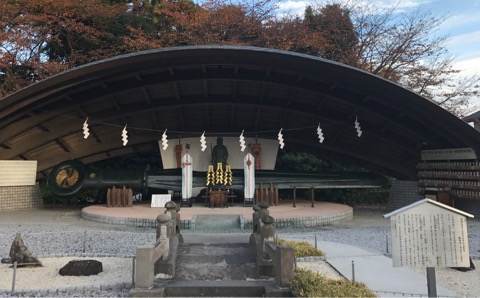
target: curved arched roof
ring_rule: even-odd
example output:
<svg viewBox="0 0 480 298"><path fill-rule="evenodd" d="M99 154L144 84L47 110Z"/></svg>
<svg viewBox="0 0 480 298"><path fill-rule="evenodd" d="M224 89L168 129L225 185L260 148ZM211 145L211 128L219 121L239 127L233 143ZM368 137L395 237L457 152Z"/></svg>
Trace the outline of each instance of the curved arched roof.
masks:
<svg viewBox="0 0 480 298"><path fill-rule="evenodd" d="M36 83L0 100L0 159L35 159L39 161L39 171L47 170L65 159L80 159L88 163L139 150L157 150L158 133L130 130L130 140L126 148L122 147L119 128L98 124L104 122L162 130L184 131L184 136L196 132L206 131L213 134L248 132L316 126L320 121L326 138L325 143L319 144L313 128L285 133L286 150L306 150L323 155L338 156L360 162L365 166L399 178L413 178L421 149L472 147L475 151L480 152L480 134L464 122L432 102L393 83L355 68L312 56L278 50L238 46L190 46L152 50L119 56L78 67ZM87 115L92 123L93 137L83 141L81 130L82 124ZM357 115L364 133L360 139L355 135L354 122ZM275 134L261 136L275 138Z"/></svg>

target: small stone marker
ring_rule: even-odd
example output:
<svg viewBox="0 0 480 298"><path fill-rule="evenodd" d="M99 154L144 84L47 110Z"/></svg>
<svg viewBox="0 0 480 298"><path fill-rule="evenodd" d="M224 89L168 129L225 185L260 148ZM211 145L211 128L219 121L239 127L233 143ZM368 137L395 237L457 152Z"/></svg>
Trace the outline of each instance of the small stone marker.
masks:
<svg viewBox="0 0 480 298"><path fill-rule="evenodd" d="M103 271L102 263L96 260L72 260L59 270L59 274L63 276L85 276L96 275Z"/></svg>
<svg viewBox="0 0 480 298"><path fill-rule="evenodd" d="M17 233L15 238L11 246L9 256L10 258L3 261L8 261L12 264L16 262L18 267L38 267L42 265L38 259L34 257L25 245L20 233Z"/></svg>
<svg viewBox="0 0 480 298"><path fill-rule="evenodd" d="M385 218L390 218L391 223L392 251L393 267L405 266L417 268L427 268L427 282L429 297L436 297L435 268L456 267L469 267L470 263L467 226L467 218L473 218L473 215L467 213L430 199L424 199L384 215Z"/></svg>

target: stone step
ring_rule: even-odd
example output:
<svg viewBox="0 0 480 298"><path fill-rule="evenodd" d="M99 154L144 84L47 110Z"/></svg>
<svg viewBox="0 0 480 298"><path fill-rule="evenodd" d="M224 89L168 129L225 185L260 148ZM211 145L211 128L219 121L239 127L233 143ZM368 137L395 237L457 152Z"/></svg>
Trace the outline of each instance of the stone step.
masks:
<svg viewBox="0 0 480 298"><path fill-rule="evenodd" d="M219 231L241 231L241 224L240 215L227 215L213 214L211 215L199 215L195 216L193 220L195 224L194 225L195 232L196 231L212 232Z"/></svg>
<svg viewBox="0 0 480 298"><path fill-rule="evenodd" d="M180 247L177 262L175 278L179 280L243 280L257 277L256 272L255 257L253 252L246 243L225 243L205 244L196 243L192 244L184 244Z"/></svg>
<svg viewBox="0 0 480 298"><path fill-rule="evenodd" d="M280 288L276 286L273 280L235 280L213 281L206 281L194 280L192 281L157 281L153 289L144 289L146 290L136 289L131 291L131 295L135 297L221 297L288 297L292 295L288 288Z"/></svg>

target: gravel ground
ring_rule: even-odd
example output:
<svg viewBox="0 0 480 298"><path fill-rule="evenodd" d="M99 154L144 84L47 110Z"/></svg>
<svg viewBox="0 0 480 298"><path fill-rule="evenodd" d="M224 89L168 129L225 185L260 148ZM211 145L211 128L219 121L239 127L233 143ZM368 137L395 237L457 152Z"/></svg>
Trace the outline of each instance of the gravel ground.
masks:
<svg viewBox="0 0 480 298"><path fill-rule="evenodd" d="M290 230L282 230L278 231L280 235L287 238L312 239L317 235L317 240L343 243L361 247L368 250L376 252L387 253L387 237L389 246L388 251L391 252L391 242L389 221L382 218L383 213L379 211L355 210L353 219L333 226L328 226L315 229L306 229L302 232ZM480 258L480 221L476 220L474 221L469 221L468 226L470 255L475 258Z"/></svg>
<svg viewBox="0 0 480 298"><path fill-rule="evenodd" d="M436 270L437 283L446 286L446 287L454 290L459 296L466 297L480 297L480 260L474 260L474 263L477 269L470 271L466 272L462 272L452 269L447 268L447 269Z"/></svg>
<svg viewBox="0 0 480 298"><path fill-rule="evenodd" d="M100 289L92 288L88 288L80 290L54 290L43 292L32 293L32 292L17 293L13 296L6 293L0 293L0 298L13 297L130 297L129 293L130 289L129 287L124 287L120 288L114 287L116 288L104 288Z"/></svg>
<svg viewBox="0 0 480 298"><path fill-rule="evenodd" d="M103 231L92 230L84 231L52 231L44 233L36 231L36 232L20 230L25 244L35 256L44 257L48 256L69 255L80 255L84 253L97 255L120 256L133 256L137 246L148 244L153 244L155 241L155 233L151 231L149 232L135 232ZM15 236L15 231L0 234L0 256L7 256L12 242Z"/></svg>
<svg viewBox="0 0 480 298"><path fill-rule="evenodd" d="M93 288L122 286L131 283L132 258L121 258L117 257L99 258L60 257L57 258L38 258L43 266L32 268L18 268L16 276L16 290L20 292L29 291L42 291L50 289L56 289L60 291L66 291L73 288L88 287ZM102 264L103 271L97 275L87 276L63 276L59 274L59 270L71 260L81 260L83 259L94 259L100 261ZM0 278L0 291L8 292L11 288L12 269L9 264L0 264L0 275L8 278Z"/></svg>

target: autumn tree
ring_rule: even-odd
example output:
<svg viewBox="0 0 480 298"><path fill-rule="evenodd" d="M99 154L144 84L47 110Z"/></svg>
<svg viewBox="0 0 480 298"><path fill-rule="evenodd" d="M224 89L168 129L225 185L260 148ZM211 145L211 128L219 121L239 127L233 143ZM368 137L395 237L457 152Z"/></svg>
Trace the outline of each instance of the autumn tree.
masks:
<svg viewBox="0 0 480 298"><path fill-rule="evenodd" d="M315 10L309 5L305 10L304 23L310 32L317 32L321 34L325 41L321 56L328 59L355 66L358 63L355 55L355 49L358 43L355 29L351 19L349 9L337 4L330 4L321 7L317 10Z"/></svg>
<svg viewBox="0 0 480 298"><path fill-rule="evenodd" d="M357 66L387 79L398 83L422 96L435 101L440 105L457 115L462 115L468 107L469 99L477 95L480 90L479 77L459 77L459 71L453 67L453 59L449 56L444 44L445 37L436 34L436 30L444 19L425 13L400 14L393 10L380 10L369 7L356 7L349 9L355 12L352 17L353 22L358 39L356 50L358 64Z"/></svg>
<svg viewBox="0 0 480 298"><path fill-rule="evenodd" d="M155 32L145 14L138 15L128 9L125 3L108 2L96 0L17 0L13 1L0 1L0 96L7 94L29 84L66 69L86 63L131 51L161 46L154 37Z"/></svg>

